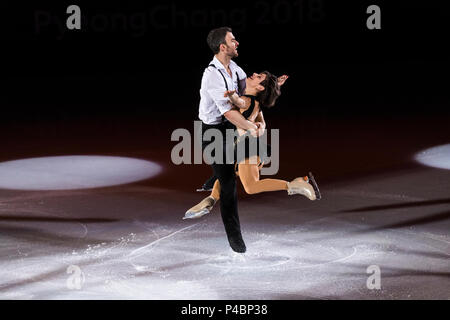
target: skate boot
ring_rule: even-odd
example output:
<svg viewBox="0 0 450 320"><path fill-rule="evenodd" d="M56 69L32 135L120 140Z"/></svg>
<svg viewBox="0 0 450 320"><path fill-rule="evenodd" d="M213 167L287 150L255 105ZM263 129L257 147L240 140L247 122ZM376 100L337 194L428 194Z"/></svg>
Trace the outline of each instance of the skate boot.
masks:
<svg viewBox="0 0 450 320"><path fill-rule="evenodd" d="M320 200L321 196L320 191L314 178L311 172L309 172L308 176L303 177L294 179L293 181L288 183L288 195L300 194L305 196L311 200Z"/></svg>
<svg viewBox="0 0 450 320"><path fill-rule="evenodd" d="M209 196L208 197L204 199L199 203L193 207L188 210L183 218L184 219L194 219L199 218L209 213L212 209L216 201L213 197Z"/></svg>

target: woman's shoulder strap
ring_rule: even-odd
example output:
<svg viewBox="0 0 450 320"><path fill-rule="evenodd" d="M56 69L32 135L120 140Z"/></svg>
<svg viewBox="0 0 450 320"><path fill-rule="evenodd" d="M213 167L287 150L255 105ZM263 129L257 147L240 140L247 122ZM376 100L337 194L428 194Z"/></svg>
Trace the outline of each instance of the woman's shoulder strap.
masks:
<svg viewBox="0 0 450 320"><path fill-rule="evenodd" d="M251 103L248 109L243 112L243 116L246 118L250 117L251 113L252 114L255 107L256 96L250 95L242 95L251 99Z"/></svg>

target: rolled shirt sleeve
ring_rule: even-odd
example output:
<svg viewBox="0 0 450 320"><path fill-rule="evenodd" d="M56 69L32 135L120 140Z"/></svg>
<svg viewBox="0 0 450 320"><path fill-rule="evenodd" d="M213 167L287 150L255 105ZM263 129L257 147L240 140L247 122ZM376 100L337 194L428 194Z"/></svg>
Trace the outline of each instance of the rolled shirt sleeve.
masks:
<svg viewBox="0 0 450 320"><path fill-rule="evenodd" d="M246 73L244 72L242 68L238 67L237 66L237 71L239 79L241 80L245 80L247 77Z"/></svg>
<svg viewBox="0 0 450 320"><path fill-rule="evenodd" d="M237 71L239 84L240 92L237 94L242 95L245 93L246 84L246 80L247 76L245 72L240 67L236 67L238 68Z"/></svg>

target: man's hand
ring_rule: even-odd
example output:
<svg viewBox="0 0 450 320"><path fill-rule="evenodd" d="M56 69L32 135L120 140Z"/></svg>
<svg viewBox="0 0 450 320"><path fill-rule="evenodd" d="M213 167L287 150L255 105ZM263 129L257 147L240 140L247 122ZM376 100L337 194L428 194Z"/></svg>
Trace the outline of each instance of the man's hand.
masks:
<svg viewBox="0 0 450 320"><path fill-rule="evenodd" d="M289 77L288 75L283 75L279 77L278 78L278 85L281 86L282 86Z"/></svg>

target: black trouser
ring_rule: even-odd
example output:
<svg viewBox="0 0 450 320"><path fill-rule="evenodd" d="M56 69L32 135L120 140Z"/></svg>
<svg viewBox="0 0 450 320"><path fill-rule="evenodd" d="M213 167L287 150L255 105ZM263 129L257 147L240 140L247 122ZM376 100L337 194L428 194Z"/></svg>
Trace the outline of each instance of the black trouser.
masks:
<svg viewBox="0 0 450 320"><path fill-rule="evenodd" d="M213 188L214 184L217 179L214 173L214 171L212 175L212 176L206 180L202 187L205 190L209 190Z"/></svg>
<svg viewBox="0 0 450 320"><path fill-rule="evenodd" d="M228 240L233 239L242 239L237 204L237 195L236 184L235 167L234 163L230 164L226 164L225 160L226 158L226 144L225 146L226 129L236 129L230 122L226 122L219 125L207 125L203 123L202 128L202 137L205 130L212 128L220 130L224 141L223 148L224 158L222 164L214 163L211 165L214 172L214 176L218 178L221 187L220 194L220 206L221 214ZM202 150L213 141L202 141Z"/></svg>

